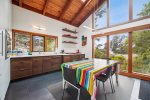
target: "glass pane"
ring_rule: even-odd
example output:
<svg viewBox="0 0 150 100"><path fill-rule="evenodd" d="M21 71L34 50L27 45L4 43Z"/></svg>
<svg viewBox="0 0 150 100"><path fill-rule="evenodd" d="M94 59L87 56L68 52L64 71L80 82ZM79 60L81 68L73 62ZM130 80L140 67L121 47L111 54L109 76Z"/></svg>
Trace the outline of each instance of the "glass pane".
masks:
<svg viewBox="0 0 150 100"><path fill-rule="evenodd" d="M33 51L45 52L44 51L44 37L40 36L33 36Z"/></svg>
<svg viewBox="0 0 150 100"><path fill-rule="evenodd" d="M133 19L134 19L145 16L150 15L150 0L133 0Z"/></svg>
<svg viewBox="0 0 150 100"><path fill-rule="evenodd" d="M133 55L132 55L133 57L132 62L133 68L133 72L136 72L150 75L150 30L147 30L143 31L139 31L133 32L132 37L133 38L132 43L132 51Z"/></svg>
<svg viewBox="0 0 150 100"><path fill-rule="evenodd" d="M128 62L128 35L129 34L126 33L122 34L110 36L110 58L113 60L119 60L121 63L121 70L125 70L126 71L127 70Z"/></svg>
<svg viewBox="0 0 150 100"><path fill-rule="evenodd" d="M28 34L19 33L15 32L14 34L14 38L15 40L14 41L15 45L14 43L15 48L14 46L15 50L22 49L22 50L25 49L30 50L30 35Z"/></svg>
<svg viewBox="0 0 150 100"><path fill-rule="evenodd" d="M118 24L124 22L128 21L129 17L129 0L110 0L110 25Z"/></svg>
<svg viewBox="0 0 150 100"><path fill-rule="evenodd" d="M95 58L106 58L106 49L107 45L106 47L107 43L107 38L105 37L101 37L99 38L95 38L94 45L95 54Z"/></svg>
<svg viewBox="0 0 150 100"><path fill-rule="evenodd" d="M103 28L107 26L107 3L105 2L103 6L100 8L99 9L99 10L95 12L95 27L96 29Z"/></svg>
<svg viewBox="0 0 150 100"><path fill-rule="evenodd" d="M56 48L56 38L49 38L46 40L47 44L47 50L45 51L50 52L55 52Z"/></svg>

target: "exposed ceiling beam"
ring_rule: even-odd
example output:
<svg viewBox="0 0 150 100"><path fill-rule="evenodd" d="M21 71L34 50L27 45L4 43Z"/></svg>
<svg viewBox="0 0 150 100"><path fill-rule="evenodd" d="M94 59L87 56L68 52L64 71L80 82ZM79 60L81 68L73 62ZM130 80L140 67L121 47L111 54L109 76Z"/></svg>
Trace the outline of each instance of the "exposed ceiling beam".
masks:
<svg viewBox="0 0 150 100"><path fill-rule="evenodd" d="M48 4L50 1L51 0L45 0L45 3L43 9L43 15L45 15Z"/></svg>
<svg viewBox="0 0 150 100"><path fill-rule="evenodd" d="M89 5L89 3L93 0L86 0L86 1L83 5L78 11L72 19L71 23L71 25L78 16L84 9L85 7Z"/></svg>
<svg viewBox="0 0 150 100"><path fill-rule="evenodd" d="M22 7L23 1L24 0L19 0L19 6Z"/></svg>
<svg viewBox="0 0 150 100"><path fill-rule="evenodd" d="M63 8L59 18L60 21L62 17L63 18L66 12L69 8L73 1L74 0L67 0L67 1L64 7Z"/></svg>
<svg viewBox="0 0 150 100"><path fill-rule="evenodd" d="M87 16L83 18L85 19L81 19L83 20L77 25L75 25L79 27L89 16L93 13L94 9L94 7L90 10L92 11L89 11L87 15L85 15ZM96 10L107 0L98 0L98 5L97 3L98 7L94 10Z"/></svg>

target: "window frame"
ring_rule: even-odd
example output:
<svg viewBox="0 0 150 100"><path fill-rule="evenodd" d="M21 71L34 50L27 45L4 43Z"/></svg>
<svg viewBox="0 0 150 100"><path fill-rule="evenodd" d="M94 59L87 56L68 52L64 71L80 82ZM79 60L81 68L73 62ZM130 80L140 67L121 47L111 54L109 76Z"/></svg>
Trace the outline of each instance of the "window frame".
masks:
<svg viewBox="0 0 150 100"><path fill-rule="evenodd" d="M93 16L92 21L92 28L96 30L93 31L98 31L99 30L113 27L121 25L126 24L137 21L140 21L141 20L150 18L150 15L142 17L141 17L134 19L133 18L133 12L134 14L133 9L133 0L128 0L129 6L128 7L130 8L126 8L129 10L129 15L128 13L129 17L128 15L128 20L124 22L119 23L111 25L110 24L110 0L108 0L104 1L108 3L106 3L107 5L107 11L106 9L107 13L107 26L102 28L95 29L95 25L93 24L95 24L94 20L95 22L94 16L95 10L93 14L92 12L92 18ZM98 9L102 7L104 5L102 4Z"/></svg>
<svg viewBox="0 0 150 100"><path fill-rule="evenodd" d="M107 53L107 57L109 58L109 47L110 43L109 45L110 40L109 36L118 34L127 33L128 33L128 44L129 42L128 47L128 66L127 71L128 72L119 70L119 74L124 75L130 77L132 77L146 80L150 80L150 76L148 75L143 74L141 73L133 72L132 67L133 69L132 62L132 58L133 60L132 55L132 32L135 31L141 30L150 29L150 24L145 25L139 26L138 26L126 29L123 29L119 30L106 33L102 34L100 34L92 35L92 58L94 58L94 53L95 55L94 50L94 39L98 37L101 37L106 36L107 38L107 49L106 47L107 51L106 49Z"/></svg>
<svg viewBox="0 0 150 100"><path fill-rule="evenodd" d="M40 36L44 37L44 51L42 52L46 52L46 41L47 37L52 38L56 38L56 48L58 48L58 36L49 35L45 34L37 33L25 31L14 29L12 29L12 50L16 49L15 48L15 40L14 42L15 36L15 32L18 32L20 34L26 34L30 35L30 51L32 52L36 52L38 51L33 51L33 36Z"/></svg>

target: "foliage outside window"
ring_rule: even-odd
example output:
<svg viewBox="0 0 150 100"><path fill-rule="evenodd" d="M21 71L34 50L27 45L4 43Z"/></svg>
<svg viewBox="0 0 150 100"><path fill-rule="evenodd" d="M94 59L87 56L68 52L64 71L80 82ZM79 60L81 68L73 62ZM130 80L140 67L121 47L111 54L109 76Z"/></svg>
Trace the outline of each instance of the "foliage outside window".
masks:
<svg viewBox="0 0 150 100"><path fill-rule="evenodd" d="M33 36L33 51L44 52L44 37L42 36Z"/></svg>
<svg viewBox="0 0 150 100"><path fill-rule="evenodd" d="M133 0L133 19L137 19L136 18L147 16L150 15L150 0Z"/></svg>
<svg viewBox="0 0 150 100"><path fill-rule="evenodd" d="M47 38L46 43L47 41L46 45L47 43L47 50L45 51L50 52L55 52L56 48L56 38Z"/></svg>
<svg viewBox="0 0 150 100"><path fill-rule="evenodd" d="M30 50L30 35L28 34L21 33L15 32L14 35L14 49L16 50L20 49L25 50L23 49Z"/></svg>
<svg viewBox="0 0 150 100"><path fill-rule="evenodd" d="M133 72L136 72L150 75L150 30L146 30L142 31L137 31L132 33L132 55L133 59L132 57Z"/></svg>
<svg viewBox="0 0 150 100"><path fill-rule="evenodd" d="M107 45L106 47L107 43L106 40L107 42L107 38L105 37L101 37L99 38L95 38L95 42L94 40L95 44L94 42L95 52L95 58L106 58L106 49Z"/></svg>
<svg viewBox="0 0 150 100"><path fill-rule="evenodd" d="M104 5L95 12L95 17L94 15L95 18L95 22L94 20L95 24L94 24L96 29L103 28L107 26L107 2L105 2Z"/></svg>
<svg viewBox="0 0 150 100"><path fill-rule="evenodd" d="M127 70L128 62L128 34L124 33L126 34L122 34L111 36L110 37L110 58L113 60L117 60L121 62L121 70Z"/></svg>

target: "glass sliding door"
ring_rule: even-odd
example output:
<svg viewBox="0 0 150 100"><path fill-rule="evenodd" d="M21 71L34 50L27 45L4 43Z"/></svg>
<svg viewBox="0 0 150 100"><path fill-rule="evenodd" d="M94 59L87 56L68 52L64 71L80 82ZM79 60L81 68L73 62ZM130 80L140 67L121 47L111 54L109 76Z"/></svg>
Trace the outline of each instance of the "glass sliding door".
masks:
<svg viewBox="0 0 150 100"><path fill-rule="evenodd" d="M110 36L110 47L109 54L111 59L113 60L117 60L121 62L121 70L123 71L127 71L128 65L128 33L126 33L122 34L114 35Z"/></svg>
<svg viewBox="0 0 150 100"><path fill-rule="evenodd" d="M144 74L150 75L150 30L145 30L141 31L136 31L132 33L132 39L133 37L132 42L132 66L133 64L132 68L133 72L136 72Z"/></svg>
<svg viewBox="0 0 150 100"><path fill-rule="evenodd" d="M107 40L106 36L104 37L99 37L95 38L94 43L94 47L95 53L94 51L95 55L94 54L95 57L96 58L106 58L107 57L106 54Z"/></svg>

